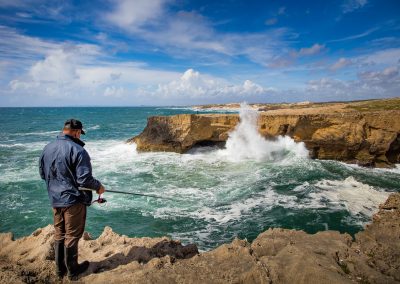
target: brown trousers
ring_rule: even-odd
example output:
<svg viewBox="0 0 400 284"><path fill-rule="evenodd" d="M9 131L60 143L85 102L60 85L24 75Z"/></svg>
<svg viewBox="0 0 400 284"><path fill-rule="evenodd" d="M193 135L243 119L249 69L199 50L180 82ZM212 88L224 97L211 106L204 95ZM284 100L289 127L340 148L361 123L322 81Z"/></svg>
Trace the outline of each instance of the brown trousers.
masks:
<svg viewBox="0 0 400 284"><path fill-rule="evenodd" d="M61 208L53 208L53 212L55 233L54 237L55 241L64 241L64 246L69 248L78 245L78 241L82 236L84 231L86 218L86 205L82 204L76 204L69 207Z"/></svg>

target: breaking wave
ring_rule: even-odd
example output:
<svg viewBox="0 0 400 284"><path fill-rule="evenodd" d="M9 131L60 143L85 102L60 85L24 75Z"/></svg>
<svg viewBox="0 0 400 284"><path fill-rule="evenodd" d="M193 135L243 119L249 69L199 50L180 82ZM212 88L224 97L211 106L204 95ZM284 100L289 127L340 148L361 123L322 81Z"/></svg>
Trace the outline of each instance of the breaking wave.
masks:
<svg viewBox="0 0 400 284"><path fill-rule="evenodd" d="M291 138L287 136L280 136L273 140L267 140L259 134L257 126L258 112L246 104L244 102L241 106L239 114L240 116L240 122L230 134L226 144L226 149L221 150L219 154L226 157L231 161L241 161L245 159L254 159L258 161L278 161L283 159L288 156L303 158L308 158L308 152L303 142L297 143Z"/></svg>

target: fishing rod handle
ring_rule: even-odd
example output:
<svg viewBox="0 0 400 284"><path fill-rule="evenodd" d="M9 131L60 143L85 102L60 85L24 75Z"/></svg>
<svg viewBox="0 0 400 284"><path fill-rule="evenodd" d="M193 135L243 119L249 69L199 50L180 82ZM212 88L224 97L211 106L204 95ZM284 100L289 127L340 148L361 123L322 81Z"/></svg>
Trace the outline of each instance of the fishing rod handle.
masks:
<svg viewBox="0 0 400 284"><path fill-rule="evenodd" d="M94 189L92 189L84 187L79 187L77 188L81 191L97 191Z"/></svg>

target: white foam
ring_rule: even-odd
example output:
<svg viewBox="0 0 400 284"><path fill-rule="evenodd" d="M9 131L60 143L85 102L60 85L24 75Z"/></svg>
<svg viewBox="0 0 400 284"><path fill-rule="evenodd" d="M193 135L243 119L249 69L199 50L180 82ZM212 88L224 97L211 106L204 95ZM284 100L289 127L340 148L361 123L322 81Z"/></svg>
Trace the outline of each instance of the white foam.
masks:
<svg viewBox="0 0 400 284"><path fill-rule="evenodd" d="M308 157L308 152L303 143L296 143L292 138L279 136L276 140L269 141L260 135L257 128L258 112L243 102L240 109L240 122L230 134L226 144L226 148L219 151L219 155L225 157L234 162L241 161L248 159L253 159L259 161L263 160L272 161L278 161L284 159L289 154L298 157L304 158Z"/></svg>
<svg viewBox="0 0 400 284"><path fill-rule="evenodd" d="M342 209L344 208L354 215L363 214L361 215L370 216L378 210L378 206L386 200L390 193L381 190L372 186L357 181L354 177L350 176L344 180L322 180L316 183L315 186L317 190L313 192L311 192L309 196L319 203L319 205L328 202L330 208Z"/></svg>
<svg viewBox="0 0 400 284"><path fill-rule="evenodd" d="M156 218L167 219L181 217L190 217L197 220L202 219L217 226L223 225L233 221L248 217L254 208L262 208L262 210L268 210L275 206L292 207L297 204L297 197L295 196L279 194L270 188L269 188L261 193L247 197L242 197L237 193L228 192L221 194L221 190L208 197L207 199L201 198L199 202L188 204L190 207L165 206L156 210L153 214Z"/></svg>
<svg viewBox="0 0 400 284"><path fill-rule="evenodd" d="M129 144L116 140L97 140L99 141L87 142L85 147L90 155L96 172L102 172L106 173L112 171L114 171L119 168L128 166L133 167L133 164L136 160L137 153L136 148L136 144Z"/></svg>
<svg viewBox="0 0 400 284"><path fill-rule="evenodd" d="M395 163L394 168L375 168L374 170L378 172L388 172L398 174L400 174L400 164L396 164Z"/></svg>
<svg viewBox="0 0 400 284"><path fill-rule="evenodd" d="M46 142L31 142L29 143L23 143L5 144L0 144L0 148L22 148L27 151L37 151L43 149L46 144Z"/></svg>
<svg viewBox="0 0 400 284"><path fill-rule="evenodd" d="M5 148L13 148L20 147L24 147L27 145L20 143L16 143L14 144L0 144L0 147Z"/></svg>
<svg viewBox="0 0 400 284"><path fill-rule="evenodd" d="M55 130L53 131L42 131L32 132L16 133L13 135L20 136L38 136L47 136L57 134L61 132L61 130Z"/></svg>
<svg viewBox="0 0 400 284"><path fill-rule="evenodd" d="M88 130L97 130L101 128L100 125L96 125L86 128Z"/></svg>

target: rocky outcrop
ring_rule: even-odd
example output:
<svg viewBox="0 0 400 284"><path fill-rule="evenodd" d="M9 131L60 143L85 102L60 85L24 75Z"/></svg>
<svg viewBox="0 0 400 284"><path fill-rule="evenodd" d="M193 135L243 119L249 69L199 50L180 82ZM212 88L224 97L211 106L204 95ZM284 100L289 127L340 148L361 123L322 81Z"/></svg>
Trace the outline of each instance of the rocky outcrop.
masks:
<svg viewBox="0 0 400 284"><path fill-rule="evenodd" d="M312 158L338 160L368 166L387 167L400 162L400 110L385 110L381 111L360 112L356 111L334 112L323 114L316 113L300 114L279 114L264 112L260 113L258 120L258 130L260 134L269 139L281 135L288 135L298 142L304 142L309 151ZM148 118L147 126L141 134L127 141L137 143L137 151L170 151L183 153L196 146L222 144L227 140L230 131L233 131L239 120L239 116L235 114L183 114L172 116L156 116Z"/></svg>
<svg viewBox="0 0 400 284"><path fill-rule="evenodd" d="M165 238L130 238L116 234L107 226L100 237L93 241L86 232L80 243L79 258L91 261L89 270L79 278L81 283L355 283L399 283L400 276L400 193L391 195L373 218L373 222L355 236L355 241L348 235L333 231L326 231L311 235L301 231L281 229L270 229L259 235L251 244L245 240L235 239L232 243L223 245L213 250L199 254L195 245L184 246L178 242ZM11 233L0 234L0 283L55 283L53 240L53 229L50 225L36 231L32 235L14 241Z"/></svg>

